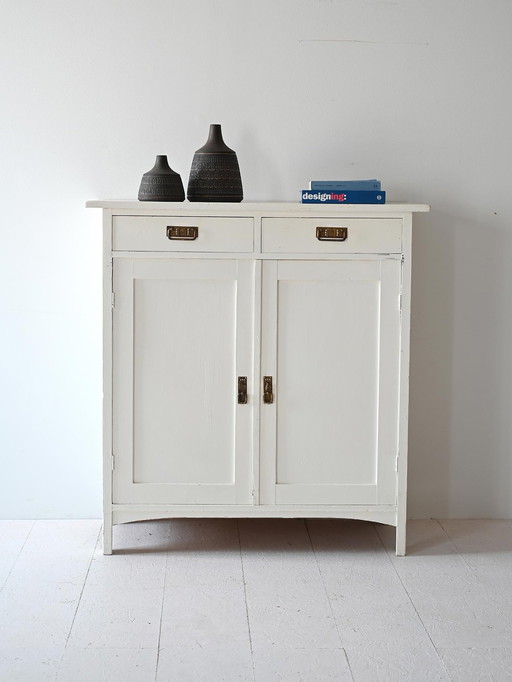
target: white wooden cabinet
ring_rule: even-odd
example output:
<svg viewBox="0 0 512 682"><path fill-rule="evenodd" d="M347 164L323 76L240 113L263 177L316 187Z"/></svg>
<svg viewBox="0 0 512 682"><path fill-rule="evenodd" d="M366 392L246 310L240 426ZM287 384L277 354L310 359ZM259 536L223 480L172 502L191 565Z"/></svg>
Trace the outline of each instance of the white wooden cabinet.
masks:
<svg viewBox="0 0 512 682"><path fill-rule="evenodd" d="M426 205L389 204L376 206L305 206L293 203L181 204L120 201L90 201L87 206L104 208L104 553L112 553L112 525L137 520L180 517L322 517L367 519L397 527L397 554L405 554L411 226L413 213L428 210Z"/></svg>

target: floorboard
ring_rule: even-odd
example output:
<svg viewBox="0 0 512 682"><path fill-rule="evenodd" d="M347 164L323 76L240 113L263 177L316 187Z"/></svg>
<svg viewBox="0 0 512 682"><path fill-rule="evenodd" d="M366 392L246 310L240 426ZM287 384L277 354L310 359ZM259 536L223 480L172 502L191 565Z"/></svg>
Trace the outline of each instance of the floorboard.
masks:
<svg viewBox="0 0 512 682"><path fill-rule="evenodd" d="M293 681L392 682L396 680L464 682L512 680L512 520L428 520L408 522L408 556L394 556L394 529L383 525L348 520L246 519L181 519L121 525L115 528L114 555L102 556L99 521L0 521L0 680L8 682L142 682Z"/></svg>

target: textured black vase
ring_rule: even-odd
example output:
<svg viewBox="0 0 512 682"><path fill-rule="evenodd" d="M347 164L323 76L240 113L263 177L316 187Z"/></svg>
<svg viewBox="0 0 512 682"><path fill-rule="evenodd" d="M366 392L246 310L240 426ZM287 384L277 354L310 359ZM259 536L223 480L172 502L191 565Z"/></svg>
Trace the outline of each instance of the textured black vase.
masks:
<svg viewBox="0 0 512 682"><path fill-rule="evenodd" d="M193 158L187 191L187 197L190 202L240 202L243 198L242 182L236 153L224 143L220 124L211 124L208 139L205 145L196 151Z"/></svg>
<svg viewBox="0 0 512 682"><path fill-rule="evenodd" d="M138 196L139 201L174 201L179 202L184 201L185 197L183 184L180 175L171 169L168 163L166 155L157 155L154 167L143 175L140 185Z"/></svg>

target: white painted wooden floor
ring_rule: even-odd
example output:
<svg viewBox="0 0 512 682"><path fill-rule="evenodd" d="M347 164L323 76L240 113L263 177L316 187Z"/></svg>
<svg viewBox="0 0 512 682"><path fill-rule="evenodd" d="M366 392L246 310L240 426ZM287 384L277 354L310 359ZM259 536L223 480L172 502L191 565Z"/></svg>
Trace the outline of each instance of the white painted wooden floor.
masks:
<svg viewBox="0 0 512 682"><path fill-rule="evenodd" d="M114 546L118 553L106 558L101 554L99 521L0 521L0 681L116 682L287 681L353 680L360 682L407 680L499 681L512 679L512 521L410 521L407 558L394 557L394 529L363 522L331 520L199 520L195 519L132 524L115 528Z"/></svg>

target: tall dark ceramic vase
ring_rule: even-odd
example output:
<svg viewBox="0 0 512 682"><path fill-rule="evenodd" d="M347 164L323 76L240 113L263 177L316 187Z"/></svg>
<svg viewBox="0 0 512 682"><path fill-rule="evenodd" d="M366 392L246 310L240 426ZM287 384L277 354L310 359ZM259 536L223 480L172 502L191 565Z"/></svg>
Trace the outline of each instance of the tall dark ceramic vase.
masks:
<svg viewBox="0 0 512 682"><path fill-rule="evenodd" d="M185 194L183 184L180 175L170 168L166 155L158 155L153 168L142 176L138 196L139 201L171 201L180 202L185 200Z"/></svg>
<svg viewBox="0 0 512 682"><path fill-rule="evenodd" d="M205 145L196 151L193 158L187 190L187 199L192 202L240 202L243 198L243 192L240 171L236 153L224 143L220 124L211 124L208 139Z"/></svg>

